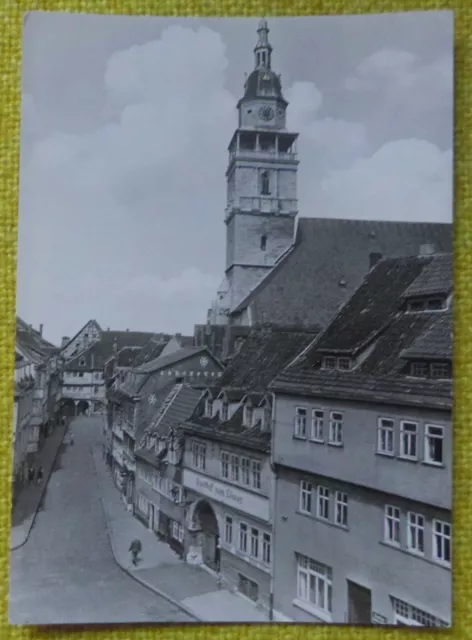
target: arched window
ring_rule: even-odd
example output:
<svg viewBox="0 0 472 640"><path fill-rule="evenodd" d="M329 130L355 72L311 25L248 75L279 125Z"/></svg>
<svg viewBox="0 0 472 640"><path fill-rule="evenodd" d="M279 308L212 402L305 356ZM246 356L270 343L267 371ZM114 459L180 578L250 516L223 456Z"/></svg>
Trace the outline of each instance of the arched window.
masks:
<svg viewBox="0 0 472 640"><path fill-rule="evenodd" d="M270 191L269 174L266 170L261 175L261 194L264 195L270 195Z"/></svg>
<svg viewBox="0 0 472 640"><path fill-rule="evenodd" d="M267 250L266 249L267 237L266 235L262 235L260 241L260 249L263 251Z"/></svg>

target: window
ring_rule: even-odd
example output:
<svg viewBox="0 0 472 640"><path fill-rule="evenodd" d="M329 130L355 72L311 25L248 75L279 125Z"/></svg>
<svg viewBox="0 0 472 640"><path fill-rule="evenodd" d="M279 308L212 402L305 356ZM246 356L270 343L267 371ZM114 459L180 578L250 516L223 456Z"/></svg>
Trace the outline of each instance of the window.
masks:
<svg viewBox="0 0 472 640"><path fill-rule="evenodd" d="M384 524L384 541L391 544L400 545L400 512L399 508L389 505L385 505Z"/></svg>
<svg viewBox="0 0 472 640"><path fill-rule="evenodd" d="M392 597L392 603L395 614L395 624L402 626L417 626L440 627L450 627L449 623L413 606L406 602Z"/></svg>
<svg viewBox="0 0 472 640"><path fill-rule="evenodd" d="M245 408L245 425L248 427L252 427L253 415L253 409L252 405L247 404Z"/></svg>
<svg viewBox="0 0 472 640"><path fill-rule="evenodd" d="M339 358L338 359L338 369L343 370L349 370L351 367L351 362L350 358L345 357L341 357Z"/></svg>
<svg viewBox="0 0 472 640"><path fill-rule="evenodd" d="M336 491L336 502L335 523L341 526L348 527L348 498L346 493Z"/></svg>
<svg viewBox="0 0 472 640"><path fill-rule="evenodd" d="M429 373L429 367L428 363L424 362L411 362L411 376L416 377L423 378L428 377Z"/></svg>
<svg viewBox="0 0 472 640"><path fill-rule="evenodd" d="M226 516L225 521L225 541L226 543L231 545L232 544L233 536L233 520L230 516Z"/></svg>
<svg viewBox="0 0 472 640"><path fill-rule="evenodd" d="M451 564L451 524L438 520L433 520L433 558L436 560L446 564Z"/></svg>
<svg viewBox="0 0 472 640"><path fill-rule="evenodd" d="M86 362L84 358L81 358L79 362L79 366L84 367L85 367Z"/></svg>
<svg viewBox="0 0 472 640"><path fill-rule="evenodd" d="M265 564L270 565L271 563L271 535L267 533L264 533L262 539L262 560Z"/></svg>
<svg viewBox="0 0 472 640"><path fill-rule="evenodd" d="M300 488L300 511L307 513L311 513L312 509L312 491L313 487L311 482L301 481Z"/></svg>
<svg viewBox="0 0 472 640"><path fill-rule="evenodd" d="M443 300L439 298L432 298L427 300L427 309L430 310L439 310L443 309L445 305L444 300Z"/></svg>
<svg viewBox="0 0 472 640"><path fill-rule="evenodd" d="M228 417L228 404L225 402L223 402L221 406L221 421L227 421Z"/></svg>
<svg viewBox="0 0 472 640"><path fill-rule="evenodd" d="M173 521L172 526L172 537L180 542L183 542L184 536L184 530L182 524L176 521Z"/></svg>
<svg viewBox="0 0 472 640"><path fill-rule="evenodd" d="M402 421L401 423L400 446L400 456L408 459L417 460L417 431L418 427L417 423Z"/></svg>
<svg viewBox="0 0 472 640"><path fill-rule="evenodd" d="M246 524L241 522L239 526L239 550L243 552L247 552L247 529L248 529Z"/></svg>
<svg viewBox="0 0 472 640"><path fill-rule="evenodd" d="M324 441L324 433L323 429L324 425L324 414L323 410L314 409L312 411L311 440L320 441Z"/></svg>
<svg viewBox="0 0 472 640"><path fill-rule="evenodd" d="M213 402L211 398L207 398L206 402L205 411L207 417L212 417L213 413Z"/></svg>
<svg viewBox="0 0 472 640"><path fill-rule="evenodd" d="M425 425L425 445L424 456L425 462L432 464L437 464L439 465L443 463L443 426Z"/></svg>
<svg viewBox="0 0 472 640"><path fill-rule="evenodd" d="M435 379L450 379L451 375L451 371L450 367L448 363L432 363L430 369L431 377Z"/></svg>
<svg viewBox="0 0 472 640"><path fill-rule="evenodd" d="M261 195L270 195L270 187L269 174L266 170L261 175Z"/></svg>
<svg viewBox="0 0 472 640"><path fill-rule="evenodd" d="M407 546L409 550L422 554L424 553L424 516L412 512L408 512L407 539Z"/></svg>
<svg viewBox="0 0 472 640"><path fill-rule="evenodd" d="M330 568L307 557L299 555L297 565L297 595L299 599L313 605L326 613L331 613L332 609L332 572Z"/></svg>
<svg viewBox="0 0 472 640"><path fill-rule="evenodd" d="M242 480L243 484L248 485L250 484L250 460L247 458L242 458L241 461L241 472Z"/></svg>
<svg viewBox="0 0 472 640"><path fill-rule="evenodd" d="M228 453L224 452L221 452L221 469L222 477L225 478L229 478L229 457Z"/></svg>
<svg viewBox="0 0 472 640"><path fill-rule="evenodd" d="M317 515L318 517L327 520L329 519L329 489L320 485L318 488Z"/></svg>
<svg viewBox="0 0 472 640"><path fill-rule="evenodd" d="M323 365L322 363L323 368L328 369L335 369L336 367L336 358L331 356L325 356L323 359Z"/></svg>
<svg viewBox="0 0 472 640"><path fill-rule="evenodd" d="M239 457L235 455L231 455L231 479L236 482L239 482Z"/></svg>
<svg viewBox="0 0 472 640"><path fill-rule="evenodd" d="M258 489L262 488L261 487L261 463L257 460L253 460L252 463L252 484L253 488Z"/></svg>
<svg viewBox="0 0 472 640"><path fill-rule="evenodd" d="M260 248L263 252L264 251L266 250L267 238L265 235L262 235L260 241Z"/></svg>
<svg viewBox="0 0 472 640"><path fill-rule="evenodd" d="M141 512L146 513L147 513L148 507L148 501L144 495L139 493L138 498L138 507Z"/></svg>
<svg viewBox="0 0 472 640"><path fill-rule="evenodd" d="M307 410L304 408L297 407L296 411L294 436L301 438L306 438L306 432Z"/></svg>
<svg viewBox="0 0 472 640"><path fill-rule="evenodd" d="M343 414L338 412L330 412L329 444L341 445L342 443Z"/></svg>
<svg viewBox="0 0 472 640"><path fill-rule="evenodd" d="M421 311L425 309L425 301L423 300L411 300L408 307L410 311Z"/></svg>
<svg viewBox="0 0 472 640"><path fill-rule="evenodd" d="M193 466L200 469L205 470L206 466L206 446L202 444L193 442L192 445L192 456Z"/></svg>
<svg viewBox="0 0 472 640"><path fill-rule="evenodd" d="M378 429L377 452L382 454L389 455L394 455L394 421L391 419L379 418L378 425Z"/></svg>
<svg viewBox="0 0 472 640"><path fill-rule="evenodd" d="M251 528L251 542L250 555L255 558L259 558L259 530L255 528Z"/></svg>

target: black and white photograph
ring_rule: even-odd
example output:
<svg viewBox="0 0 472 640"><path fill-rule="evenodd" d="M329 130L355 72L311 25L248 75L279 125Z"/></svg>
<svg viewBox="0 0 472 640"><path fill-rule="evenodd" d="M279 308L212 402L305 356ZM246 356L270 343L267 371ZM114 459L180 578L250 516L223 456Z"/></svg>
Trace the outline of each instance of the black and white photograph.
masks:
<svg viewBox="0 0 472 640"><path fill-rule="evenodd" d="M9 621L16 625L287 623L444 627L452 626L452 523L453 35L452 11L328 17L172 18L32 12L25 15L23 33L18 258L12 452L12 518L10 548Z"/></svg>

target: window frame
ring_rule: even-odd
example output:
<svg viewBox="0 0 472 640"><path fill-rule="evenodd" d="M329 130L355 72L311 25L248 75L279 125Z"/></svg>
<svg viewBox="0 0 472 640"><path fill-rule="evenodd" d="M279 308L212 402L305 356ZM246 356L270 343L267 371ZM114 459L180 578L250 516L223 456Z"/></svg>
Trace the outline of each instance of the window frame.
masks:
<svg viewBox="0 0 472 640"><path fill-rule="evenodd" d="M452 523L440 519L434 518L432 522L432 557L435 562L444 566L451 567L452 559ZM449 559L445 559L438 554L437 536L439 536L442 540L441 546L444 554L445 545L444 541L448 541L449 551ZM444 531L439 532L435 529L438 524ZM449 528L449 533L444 532L445 527Z"/></svg>
<svg viewBox="0 0 472 640"><path fill-rule="evenodd" d="M422 361L414 361L410 363L410 373L411 377L419 378L421 379L428 378L430 374L430 367L429 363ZM425 373L418 373L416 368L423 368Z"/></svg>
<svg viewBox="0 0 472 640"><path fill-rule="evenodd" d="M417 421L405 419L400 421L400 439L399 454L399 458L406 460L414 461L418 461L418 457L419 453L418 451L419 437L419 424ZM414 456L405 452L404 447L404 436L405 432L406 433L414 434L415 450L415 454ZM405 425L415 425L415 432L407 431L404 429ZM411 441L411 437L407 440Z"/></svg>
<svg viewBox="0 0 472 640"><path fill-rule="evenodd" d="M271 534L266 532L262 532L262 561L264 565L270 566L272 562L272 538Z"/></svg>
<svg viewBox="0 0 472 640"><path fill-rule="evenodd" d="M240 479L241 484L246 486L250 486L251 482L251 459L245 456L241 456L240 461L240 475L241 481ZM247 483L246 481L247 478Z"/></svg>
<svg viewBox="0 0 472 640"><path fill-rule="evenodd" d="M260 530L256 527L252 526L250 530L250 543L249 556L254 559L259 559L260 549L260 537L261 539ZM255 553L252 552L255 551Z"/></svg>
<svg viewBox="0 0 472 640"><path fill-rule="evenodd" d="M337 358L337 369L341 371L346 371L351 369L352 367L352 363L351 358L350 358L346 356L341 356Z"/></svg>
<svg viewBox="0 0 472 640"><path fill-rule="evenodd" d="M260 490L262 485L261 475L262 467L260 460L255 459L251 459L251 485L255 490Z"/></svg>
<svg viewBox="0 0 472 640"><path fill-rule="evenodd" d="M395 430L396 424L394 419L381 416L379 416L377 423L377 445L376 452L381 455L389 457L395 457ZM382 438L382 433L385 432L391 433L391 450L383 449L381 448ZM382 423L389 422L390 426Z"/></svg>
<svg viewBox="0 0 472 640"><path fill-rule="evenodd" d="M329 422L328 441L328 445L340 447L344 445L343 438L344 412L334 410L329 411ZM334 439L332 438L334 432L337 436L339 431L340 436L340 440ZM335 424L340 424L339 429L335 429ZM340 416L340 418L336 418L333 416Z"/></svg>
<svg viewBox="0 0 472 640"><path fill-rule="evenodd" d="M231 481L233 482L240 483L240 456L236 454L230 454Z"/></svg>
<svg viewBox="0 0 472 640"><path fill-rule="evenodd" d="M313 514L313 492L314 486L312 482L303 479L300 481L299 492L299 511L304 514ZM304 508L304 501L309 508L307 509Z"/></svg>
<svg viewBox="0 0 472 640"><path fill-rule="evenodd" d="M407 539L406 546L408 550L416 555L423 556L425 555L425 517L421 514L411 511L407 511ZM422 549L418 549L420 538L422 542ZM412 532L412 528L416 532L413 536ZM421 518L421 524L417 521ZM413 542L417 542L414 546Z"/></svg>
<svg viewBox="0 0 472 640"><path fill-rule="evenodd" d="M328 370L336 370L337 362L337 361L335 356L325 355L327 356L323 356L322 363L322 368ZM329 365L327 364L330 363Z"/></svg>
<svg viewBox="0 0 472 640"><path fill-rule="evenodd" d="M326 521L330 520L330 492L329 488L322 485L318 485L316 494L317 498L316 505L316 517L321 520ZM326 510L326 515L322 514L322 510Z"/></svg>
<svg viewBox="0 0 472 640"><path fill-rule="evenodd" d="M451 380L451 367L449 363L443 362L431 362L429 366L430 369L429 374L430 378L436 380ZM443 375L437 375L433 373L435 367L441 368L446 373Z"/></svg>
<svg viewBox="0 0 472 640"><path fill-rule="evenodd" d="M324 417L325 413L323 408L312 408L311 424L310 441L314 442L323 443L325 442L325 435L324 426L325 422ZM322 414L317 416L316 414Z"/></svg>
<svg viewBox="0 0 472 640"><path fill-rule="evenodd" d="M232 516L227 515L226 514L225 519L224 540L225 544L232 545L233 543L233 526L234 522Z"/></svg>
<svg viewBox="0 0 472 640"><path fill-rule="evenodd" d="M386 504L384 507L384 534L383 539L385 543L398 548L401 546L401 512L400 508L390 504ZM389 523L393 523L391 525L393 537L389 537ZM395 533L397 533L398 541L395 537ZM390 509L392 513L388 513Z"/></svg>
<svg viewBox="0 0 472 640"><path fill-rule="evenodd" d="M440 467L444 466L444 445L445 439L444 432L445 430L443 425L439 425L428 423L424 425L424 446L423 459L424 463L432 466L436 466ZM430 448L429 444L431 439L441 441L441 460L439 461L431 459L430 454ZM441 435L433 435L428 431L431 429L436 429L441 430Z"/></svg>
<svg viewBox="0 0 472 640"><path fill-rule="evenodd" d="M229 453L225 451L221 451L220 453L221 473L221 477L225 479L229 479L230 475L229 470L230 466Z"/></svg>
<svg viewBox="0 0 472 640"><path fill-rule="evenodd" d="M326 565L301 554L297 554L296 559L296 589L297 599L312 608L321 612L323 617L332 616L333 586L332 569ZM323 604L320 604L319 594L323 593ZM309 597L313 593L315 597L313 602ZM312 578L314 578L314 588L312 588ZM324 570L318 572L317 567ZM303 580L299 579L303 575Z"/></svg>
<svg viewBox="0 0 472 640"><path fill-rule="evenodd" d="M238 530L238 550L243 553L247 553L248 533L248 525L244 522L240 520ZM241 544L244 539L244 549L242 544Z"/></svg>
<svg viewBox="0 0 472 640"><path fill-rule="evenodd" d="M334 511L335 523L337 525L344 528L348 528L348 502L349 502L347 493L342 491L335 491L335 507ZM341 514L345 516L344 519L342 516L341 520L346 520L342 521L338 518L340 506L341 508ZM345 500L341 499L345 497Z"/></svg>
<svg viewBox="0 0 472 640"><path fill-rule="evenodd" d="M294 429L293 436L294 438L306 440L307 438L307 423L308 411L306 407L300 406L295 407ZM304 422L303 435L300 429L300 418L304 417Z"/></svg>

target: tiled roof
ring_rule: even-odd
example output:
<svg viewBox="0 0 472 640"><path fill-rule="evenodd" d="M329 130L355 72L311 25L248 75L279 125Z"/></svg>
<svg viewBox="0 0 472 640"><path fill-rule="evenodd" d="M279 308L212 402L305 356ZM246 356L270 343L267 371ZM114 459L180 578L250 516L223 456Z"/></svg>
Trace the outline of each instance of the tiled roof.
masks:
<svg viewBox="0 0 472 640"><path fill-rule="evenodd" d="M116 365L120 367L131 367L137 355L142 348L138 346L132 346L130 347L125 347L121 349L117 354L116 360Z"/></svg>
<svg viewBox="0 0 472 640"><path fill-rule="evenodd" d="M44 359L51 355L59 349L43 338L38 331L35 330L24 322L21 318L17 317L16 326L16 340L19 347L25 354L33 360L36 361Z"/></svg>
<svg viewBox="0 0 472 640"><path fill-rule="evenodd" d="M313 341L317 334L312 331L300 331L267 326L252 330L240 349L223 373L219 384L210 388L214 398L223 390L229 402L240 402L248 393L254 404L259 404L269 384L279 372ZM186 432L267 452L270 445L270 431L261 430L261 425L257 424L250 428L246 427L243 422L243 406L238 407L229 420L221 423L218 416L210 418L204 416L204 403L202 399L196 406L195 410L185 426Z"/></svg>
<svg viewBox="0 0 472 640"><path fill-rule="evenodd" d="M107 330L101 332L100 343L103 357L106 359L113 355L115 342L118 351L126 347L144 347L155 334L150 332L122 331Z"/></svg>
<svg viewBox="0 0 472 640"><path fill-rule="evenodd" d="M138 373L151 373L179 362L199 353L205 350L206 352L206 347L185 347L178 350L167 355L156 358L134 369Z"/></svg>
<svg viewBox="0 0 472 640"><path fill-rule="evenodd" d="M446 265L440 256L383 260L368 274L364 282L323 333L299 360L280 374L271 385L272 389L300 395L306 394L319 397L371 400L409 405L421 405L440 408L451 408L451 381L409 378L405 374L406 354L427 349L429 344L433 345L428 355L439 358L452 352L452 314L450 309L442 312L428 311L413 313L402 311L401 306L403 293L417 278L437 260ZM320 368L322 357L325 352L359 354L359 360L353 369L348 371L333 371ZM452 283L452 269L448 278Z"/></svg>
<svg viewBox="0 0 472 640"><path fill-rule="evenodd" d="M173 390L175 387L175 382L173 381L163 387L154 390L153 394L157 400L154 405L150 406L148 402L143 399L138 408L136 439L136 443L138 446L145 432L150 426L165 400Z"/></svg>
<svg viewBox="0 0 472 640"><path fill-rule="evenodd" d="M132 367L137 367L156 358L161 354L171 337L170 335L158 334L152 337L136 356Z"/></svg>
<svg viewBox="0 0 472 640"><path fill-rule="evenodd" d="M453 269L452 254L435 255L435 258L420 274L405 291L403 297L405 298L425 296L431 296L440 294L447 295L452 291L452 283L451 274Z"/></svg>
<svg viewBox="0 0 472 640"><path fill-rule="evenodd" d="M253 322L257 324L269 321L274 324L303 326L316 325L326 326L338 309L353 293L360 284L370 267L370 254L380 254L384 257L395 257L419 254L421 245L428 244L434 245L436 252L452 252L452 225L448 224L326 219L312 218L299 218L294 246L269 274L238 306L232 314L237 315L250 305Z"/></svg>
<svg viewBox="0 0 472 640"><path fill-rule="evenodd" d="M64 368L65 371L79 371L104 370L105 361L108 359L104 354L100 342L98 341L93 343L78 355L66 361ZM84 361L84 365L80 365L80 361Z"/></svg>
<svg viewBox="0 0 472 640"><path fill-rule="evenodd" d="M406 358L433 358L451 360L453 354L452 350L453 340L453 324L452 309L445 313L438 313L435 320L418 338L413 341L410 347L401 353L401 357Z"/></svg>

